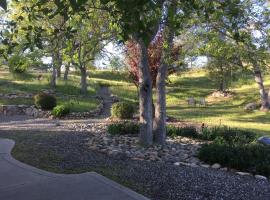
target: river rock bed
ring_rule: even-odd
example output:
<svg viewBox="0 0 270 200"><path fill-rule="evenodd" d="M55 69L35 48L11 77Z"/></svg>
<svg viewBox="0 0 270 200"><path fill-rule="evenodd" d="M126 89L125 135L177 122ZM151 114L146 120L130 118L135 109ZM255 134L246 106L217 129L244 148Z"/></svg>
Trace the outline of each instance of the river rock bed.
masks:
<svg viewBox="0 0 270 200"><path fill-rule="evenodd" d="M140 146L138 137L131 135L120 135L114 136L107 133L107 123L96 124L82 124L70 125L70 129L72 129L78 132L90 132L96 134L91 134L91 137L87 138L87 144L90 150L101 152L119 159L124 158L129 158L133 160L157 161L161 162L172 163L178 162L189 163L193 165L198 165L203 163L196 157L198 150L202 144L207 143L204 141L196 140L184 137L168 138L164 146L155 145L147 148Z"/></svg>

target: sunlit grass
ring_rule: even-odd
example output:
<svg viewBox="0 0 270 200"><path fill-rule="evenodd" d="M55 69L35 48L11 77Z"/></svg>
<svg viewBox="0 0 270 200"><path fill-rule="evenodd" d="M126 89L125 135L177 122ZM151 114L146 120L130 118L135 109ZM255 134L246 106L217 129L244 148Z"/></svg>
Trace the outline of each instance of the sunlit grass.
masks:
<svg viewBox="0 0 270 200"><path fill-rule="evenodd" d="M98 86L96 83L89 80L88 89L88 94L83 97L80 93L80 77L76 75L70 74L68 82L61 79L57 80L57 87L55 91L56 98L58 104L67 104L71 105L71 111L76 112L81 112L90 111L96 108L100 102L94 97L96 94ZM46 73L42 73L42 77L41 80L38 80L38 74L31 72L25 74L19 75L14 75L6 71L0 71L0 93L4 94L17 93L27 93L36 94L42 91L51 89L50 84L50 74ZM28 105L33 105L34 103L33 98L22 98L8 99L0 97L0 105L17 105L21 104Z"/></svg>
<svg viewBox="0 0 270 200"><path fill-rule="evenodd" d="M259 93L257 86L252 77L246 80L241 80L241 82L236 82L232 84L233 86L230 90L234 91L235 95L231 98L213 98L207 107L189 107L187 104L187 99L191 97L197 99L210 97L208 96L217 89L214 82L209 79L206 72L202 70L195 70L179 75L174 75L170 76L168 85L167 86L167 111L169 115L184 121L191 121L199 123L205 123L209 125L224 125L246 129L250 129L253 130L259 134L270 134L270 113L260 112L261 111L248 112L244 111L244 107L247 103L259 101ZM111 89L113 93L121 98L122 100L132 102L138 102L137 90L135 86L129 83L122 83L123 80L118 80L112 84ZM266 75L265 80L266 87L270 87L270 78ZM247 85L241 85L245 83Z"/></svg>
<svg viewBox="0 0 270 200"><path fill-rule="evenodd" d="M242 128L251 129L261 134L266 133L270 135L270 114L258 111L250 112L246 112L243 108L247 103L254 102L259 102L259 92L256 84L252 76L233 83L230 89L236 93L232 98L209 98L209 95L216 90L216 84L209 78L204 70L194 70L192 71L170 76L167 86L167 103L168 115L172 116L178 119L186 121L190 121L212 125L225 125ZM123 73L108 71L100 71L94 70L89 72L88 80L89 88L88 86L89 94L84 97L80 95L80 79L79 75L75 73L71 73L68 83L62 80L58 81L58 85L56 93L72 96L68 98L62 98L58 95L58 102L64 104L73 102L73 110L81 112L94 109L99 103L94 97L98 89L102 85L106 85L110 87L112 93L117 96L120 100L138 104L138 92L136 87L128 78L127 74ZM49 75L43 75L43 79L39 82L36 78L37 75L33 74L23 77L13 77L9 72L0 71L0 93L25 92L31 92L35 93L50 88L49 81ZM189 107L186 100L191 97L196 99L205 98L209 101L209 105L205 107ZM17 99L8 101L0 98L0 104L14 103L15 104L31 104L32 99ZM270 76L264 76L266 88L270 88Z"/></svg>

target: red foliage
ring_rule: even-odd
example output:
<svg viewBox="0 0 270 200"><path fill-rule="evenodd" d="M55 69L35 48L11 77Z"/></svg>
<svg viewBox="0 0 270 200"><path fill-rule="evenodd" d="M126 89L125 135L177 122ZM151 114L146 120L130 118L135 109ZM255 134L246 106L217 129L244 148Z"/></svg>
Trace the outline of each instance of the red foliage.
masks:
<svg viewBox="0 0 270 200"><path fill-rule="evenodd" d="M128 66L129 73L135 85L138 86L139 82L139 68L140 54L139 45L134 40L130 40L126 45L126 59ZM148 50L148 62L151 72L153 84L154 87L155 85L158 69L160 65L162 53L163 44L163 40L162 33L155 38L155 40L149 45Z"/></svg>

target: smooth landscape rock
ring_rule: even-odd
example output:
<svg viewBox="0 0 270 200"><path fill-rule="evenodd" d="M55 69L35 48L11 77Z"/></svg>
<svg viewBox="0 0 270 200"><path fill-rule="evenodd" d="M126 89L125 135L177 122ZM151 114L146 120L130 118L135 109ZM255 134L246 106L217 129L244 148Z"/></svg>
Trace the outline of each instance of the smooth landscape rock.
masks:
<svg viewBox="0 0 270 200"><path fill-rule="evenodd" d="M257 107L257 103L253 102L254 103L247 103L249 104L245 105L244 110L248 111L252 111L256 109Z"/></svg>
<svg viewBox="0 0 270 200"><path fill-rule="evenodd" d="M206 164L202 164L201 166L205 168L210 168L210 165Z"/></svg>
<svg viewBox="0 0 270 200"><path fill-rule="evenodd" d="M261 180L268 180L267 177L260 175L255 175L255 178Z"/></svg>
<svg viewBox="0 0 270 200"><path fill-rule="evenodd" d="M261 136L263 137L258 138L258 142L265 145L270 146L270 137L266 136Z"/></svg>
<svg viewBox="0 0 270 200"><path fill-rule="evenodd" d="M246 172L235 172L239 175L244 176L251 176L253 174Z"/></svg>
<svg viewBox="0 0 270 200"><path fill-rule="evenodd" d="M221 168L221 165L217 163L216 163L211 166L213 169L217 169Z"/></svg>

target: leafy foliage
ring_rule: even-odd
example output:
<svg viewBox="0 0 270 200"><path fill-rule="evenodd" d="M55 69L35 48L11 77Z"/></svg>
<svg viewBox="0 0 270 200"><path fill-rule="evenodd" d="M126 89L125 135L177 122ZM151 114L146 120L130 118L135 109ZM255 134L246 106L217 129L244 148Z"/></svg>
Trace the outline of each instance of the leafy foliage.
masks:
<svg viewBox="0 0 270 200"><path fill-rule="evenodd" d="M113 135L138 135L139 131L139 125L136 123L125 121L127 122L114 123L109 125L108 128L108 133L112 134Z"/></svg>
<svg viewBox="0 0 270 200"><path fill-rule="evenodd" d="M167 135L171 137L180 136L186 137L197 138L199 137L199 133L197 132L196 128L191 126L189 127L179 127L171 126L167 126Z"/></svg>
<svg viewBox="0 0 270 200"><path fill-rule="evenodd" d="M9 70L13 73L22 73L26 72L27 68L28 70L29 64L30 64L28 59L26 57L16 54L14 55L13 55L9 58L8 62Z"/></svg>
<svg viewBox="0 0 270 200"><path fill-rule="evenodd" d="M113 104L112 109L111 107L111 111L112 117L115 117L121 119L129 119L133 117L135 110L134 106L132 104L124 102L121 102Z"/></svg>
<svg viewBox="0 0 270 200"><path fill-rule="evenodd" d="M53 109L56 105L56 98L52 95L44 93L40 93L34 96L34 102L37 108L40 108L44 110L49 110Z"/></svg>
<svg viewBox="0 0 270 200"><path fill-rule="evenodd" d="M261 175L270 176L270 147L255 143L254 141L257 136L252 132L238 129L234 129L227 127L215 127L211 129L204 128L202 134L202 138L210 140L214 140L212 143L203 145L199 151L198 157L202 160L210 164L219 163L224 166Z"/></svg>
<svg viewBox="0 0 270 200"><path fill-rule="evenodd" d="M202 130L202 134L199 136L203 139L208 140L216 140L220 142L218 143L225 143L230 145L234 145L245 144L253 142L256 138L256 134L250 131L246 130L239 129L235 128L231 128L226 126L215 126L217 127L209 128L203 128Z"/></svg>
<svg viewBox="0 0 270 200"><path fill-rule="evenodd" d="M163 34L161 31L150 44L148 48L148 61L150 69L153 85L154 86L155 86L158 70L161 64L161 60L164 47L164 43ZM125 48L125 56L128 67L129 74L135 85L138 86L139 82L139 64L141 56L140 53L140 49L138 43L134 40L130 40L126 43ZM181 54L181 46L177 45L175 45L172 50L171 54L172 62L173 62L169 70L169 73L173 73L176 67L172 65L174 64L181 65L184 63L179 63L179 54Z"/></svg>
<svg viewBox="0 0 270 200"><path fill-rule="evenodd" d="M243 171L251 172L251 173L264 175L270 177L270 147L257 144L240 145L234 146L229 145L225 144L220 144L215 143L211 144L203 145L200 150L198 156L200 159L210 164L219 163L224 166Z"/></svg>
<svg viewBox="0 0 270 200"><path fill-rule="evenodd" d="M54 107L52 111L52 115L56 117L62 117L70 113L70 106L64 105L59 105L55 107Z"/></svg>

